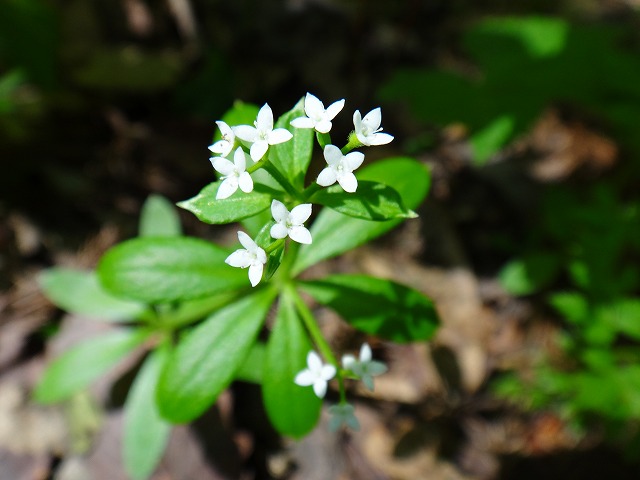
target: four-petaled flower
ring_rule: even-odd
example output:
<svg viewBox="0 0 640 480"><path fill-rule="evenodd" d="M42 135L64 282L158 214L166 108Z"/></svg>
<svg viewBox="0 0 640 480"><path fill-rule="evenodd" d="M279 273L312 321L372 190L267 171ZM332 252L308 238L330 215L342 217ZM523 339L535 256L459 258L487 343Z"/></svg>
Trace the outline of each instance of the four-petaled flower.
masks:
<svg viewBox="0 0 640 480"><path fill-rule="evenodd" d="M217 171L222 174L221 181L216 195L216 199L225 199L232 195L239 187L243 192L248 193L253 190L253 181L250 175L246 170L246 158L244 152L240 146L235 152L233 162L225 158L219 157L214 157L210 158L213 168Z"/></svg>
<svg viewBox="0 0 640 480"><path fill-rule="evenodd" d="M221 157L227 157L231 152L233 148L235 141L235 135L231 127L223 121L216 121L216 125L217 124L223 138L208 147L211 152L217 154Z"/></svg>
<svg viewBox="0 0 640 480"><path fill-rule="evenodd" d="M262 277L264 265L266 264L267 260L266 252L261 248L244 232L238 230L238 238L244 249L239 249L235 251L226 258L225 263L231 266L241 268L249 268L248 274L251 285L254 287L259 283Z"/></svg>
<svg viewBox="0 0 640 480"><path fill-rule="evenodd" d="M342 109L345 103L344 98L331 104L325 111L324 104L318 98L308 92L305 97L304 108L306 117L299 117L291 121L291 125L297 128L313 128L320 133L328 133L332 127L332 121Z"/></svg>
<svg viewBox="0 0 640 480"><path fill-rule="evenodd" d="M325 397L327 386L327 382L335 376L336 372L335 366L328 364L323 364L321 359L317 353L313 351L310 351L307 356L307 368L297 374L294 381L298 386L313 386L314 393L320 398Z"/></svg>
<svg viewBox="0 0 640 480"><path fill-rule="evenodd" d="M311 216L312 204L302 204L295 207L289 212L283 203L274 199L271 206L271 211L274 219L277 223L271 227L270 233L272 238L280 239L288 236L295 241L304 244L312 244L312 238L309 230L302 224Z"/></svg>
<svg viewBox="0 0 640 480"><path fill-rule="evenodd" d="M378 107L371 111L363 118L358 110L354 111L353 119L356 135L359 141L365 146L380 145L388 144L393 140L394 136L384 133L378 133L383 129L380 127L381 123L381 109Z"/></svg>
<svg viewBox="0 0 640 480"><path fill-rule="evenodd" d="M328 186L332 185L337 181L346 192L352 193L356 191L358 183L356 177L352 172L358 168L364 162L364 155L360 152L351 152L344 156L339 148L333 145L326 145L324 151L324 156L328 166L321 171L317 179L317 183L322 186Z"/></svg>
<svg viewBox="0 0 640 480"><path fill-rule="evenodd" d="M387 371L387 367L384 363L372 360L372 350L366 342L361 347L358 361L353 355L344 355L342 359L343 368L352 372L362 380L369 390L373 391L374 387L373 381L373 377L384 373Z"/></svg>
<svg viewBox="0 0 640 480"><path fill-rule="evenodd" d="M270 145L283 143L291 139L293 135L288 130L281 128L273 129L273 114L271 109L268 104L265 104L258 113L254 126L246 125L241 125L234 128L235 135L242 140L252 143L250 150L250 156L256 162L262 158L267 151Z"/></svg>
<svg viewBox="0 0 640 480"><path fill-rule="evenodd" d="M331 415L328 426L329 430L333 432L337 431L343 424L355 431L359 430L360 426L359 422L354 414L354 408L351 404L345 403L334 405L329 408L329 412Z"/></svg>

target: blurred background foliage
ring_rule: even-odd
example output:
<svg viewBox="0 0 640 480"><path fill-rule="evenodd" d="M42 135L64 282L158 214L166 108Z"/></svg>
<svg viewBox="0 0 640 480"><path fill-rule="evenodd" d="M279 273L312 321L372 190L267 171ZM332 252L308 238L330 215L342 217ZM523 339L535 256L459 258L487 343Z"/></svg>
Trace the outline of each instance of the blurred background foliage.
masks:
<svg viewBox="0 0 640 480"><path fill-rule="evenodd" d="M268 101L276 111L285 111L309 90L328 102L345 97L350 108L365 111L382 104L385 130L397 136L393 151L413 155L433 166L434 196L423 209L425 252L421 261L453 268L458 261L443 253L451 248L436 232L450 227L468 263L479 279L496 279L511 298L522 298L542 317L558 327L553 349L536 351L522 368L498 368L488 389L526 409L552 409L578 429L602 428L631 454L640 441L640 26L639 4L633 0L561 0L508 2L500 0L411 0L392 2L321 0L238 1L206 0L4 0L0 8L0 221L19 211L52 234L48 243L28 252L21 262L3 253L0 272L3 288L27 262L50 263L53 249L77 247L89 233L111 222L132 233L140 204L149 193L160 193L175 201L190 197L212 178L206 148L214 132L213 124L237 99L257 103ZM338 118L337 129L348 133L351 119ZM371 159L385 154L371 151Z"/></svg>

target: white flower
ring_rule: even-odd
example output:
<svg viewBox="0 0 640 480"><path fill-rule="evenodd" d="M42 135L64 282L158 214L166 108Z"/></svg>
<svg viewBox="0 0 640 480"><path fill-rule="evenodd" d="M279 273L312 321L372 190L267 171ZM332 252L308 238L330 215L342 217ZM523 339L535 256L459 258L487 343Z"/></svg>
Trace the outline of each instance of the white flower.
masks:
<svg viewBox="0 0 640 480"><path fill-rule="evenodd" d="M310 351L307 356L307 368L296 375L294 382L300 386L309 386L313 385L313 389L315 393L319 398L323 398L325 396L327 387L327 382L334 377L336 373L336 369L333 365L327 364L323 364L321 359L317 353L313 351Z"/></svg>
<svg viewBox="0 0 640 480"><path fill-rule="evenodd" d="M235 135L244 141L251 142L250 153L252 159L256 162L262 158L268 149L269 145L273 145L283 143L291 139L293 135L288 130L281 128L273 129L273 114L271 109L268 104L265 104L258 113L254 126L246 125L241 125L234 128Z"/></svg>
<svg viewBox="0 0 640 480"><path fill-rule="evenodd" d="M358 109L354 112L353 119L356 135L358 139L362 144L367 146L388 144L392 141L394 137L385 133L378 133L383 129L380 127L381 123L381 110L379 107L369 112L363 119Z"/></svg>
<svg viewBox="0 0 640 480"><path fill-rule="evenodd" d="M223 121L215 121L222 135L222 139L216 142L208 147L211 152L217 154L221 157L227 157L231 152L233 148L235 141L235 135L231 127L230 127Z"/></svg>
<svg viewBox="0 0 640 480"><path fill-rule="evenodd" d="M327 133L331 130L332 126L331 122L342 109L345 103L344 99L337 101L332 104L325 110L324 105L318 98L308 92L305 97L304 108L307 117L299 117L291 121L291 125L297 128L312 128L321 133Z"/></svg>
<svg viewBox="0 0 640 480"><path fill-rule="evenodd" d="M234 163L225 158L219 157L214 157L210 158L213 168L217 171L222 174L221 178L221 182L216 195L216 199L224 199L229 197L237 190L238 185L243 192L248 193L253 190L253 181L250 175L246 170L246 155L240 146L234 154Z"/></svg>
<svg viewBox="0 0 640 480"><path fill-rule="evenodd" d="M306 244L311 244L312 240L311 235L308 229L304 227L303 223L311 216L312 204L302 204L295 207L289 212L283 203L274 199L271 206L271 211L274 219L277 223L271 227L270 233L273 238L280 239L288 236L293 240L299 243Z"/></svg>
<svg viewBox="0 0 640 480"><path fill-rule="evenodd" d="M360 424L354 414L354 407L347 403L334 405L328 409L331 416L328 427L330 431L335 432L343 425L344 425L356 431L360 429Z"/></svg>
<svg viewBox="0 0 640 480"><path fill-rule="evenodd" d="M267 256L265 251L261 248L244 232L238 230L238 238L244 249L238 249L226 258L225 263L231 266L241 268L249 268L248 274L251 285L254 287L259 283L262 277L264 264L267 262Z"/></svg>
<svg viewBox="0 0 640 480"><path fill-rule="evenodd" d="M326 145L324 151L324 156L328 166L321 171L317 179L317 183L322 186L328 186L332 185L337 181L346 192L352 193L356 191L358 183L356 177L352 172L358 168L364 162L364 155L360 152L349 152L346 156L342 154L339 148L333 145Z"/></svg>
<svg viewBox="0 0 640 480"><path fill-rule="evenodd" d="M363 382L372 392L374 388L373 377L384 373L387 371L387 367L384 363L372 360L372 350L366 342L361 346L359 358L357 361L353 355L344 355L342 359L343 368L350 370L357 376L362 379Z"/></svg>

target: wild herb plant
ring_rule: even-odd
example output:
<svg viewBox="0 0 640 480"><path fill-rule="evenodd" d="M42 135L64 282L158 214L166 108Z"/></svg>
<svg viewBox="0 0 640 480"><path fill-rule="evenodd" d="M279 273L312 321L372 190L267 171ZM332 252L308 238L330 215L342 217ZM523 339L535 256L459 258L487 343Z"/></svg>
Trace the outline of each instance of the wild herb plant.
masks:
<svg viewBox="0 0 640 480"><path fill-rule="evenodd" d="M62 401L77 393L134 350L144 348L148 353L132 384L125 406L124 463L132 478L143 479L152 473L165 447L172 423L187 423L202 414L235 379L260 383L266 412L273 426L284 435L300 438L318 423L322 402L331 382L334 391L329 429L360 428L354 407L347 399L347 385L361 380L372 391L375 377L387 371L384 363L374 360L371 348L365 342L357 353L344 351L341 361L325 337L303 293L336 312L354 328L366 334L399 343L430 339L438 325L437 315L431 301L416 290L392 281L363 275L339 274L304 280L300 275L312 266L374 239L416 215L414 211L427 194L430 178L425 166L408 157L393 157L367 165L361 148L390 143L394 137L381 131L381 110L376 108L363 117L358 110L353 115L354 129L341 149L331 139L332 121L345 105L343 99L325 108L321 101L309 94L274 123L271 108L238 103L219 121L210 163L220 176L196 196L178 204L204 222L217 225L241 222L237 235L241 248L226 248L201 239L183 236L175 211L163 198L151 197L143 208L139 236L115 246L104 255L94 273L53 268L42 276L43 290L56 304L69 311L119 322L119 329L71 349L52 362L34 393L37 400L45 403ZM315 179L308 172L317 141L326 164ZM264 322L272 311L273 321Z"/></svg>

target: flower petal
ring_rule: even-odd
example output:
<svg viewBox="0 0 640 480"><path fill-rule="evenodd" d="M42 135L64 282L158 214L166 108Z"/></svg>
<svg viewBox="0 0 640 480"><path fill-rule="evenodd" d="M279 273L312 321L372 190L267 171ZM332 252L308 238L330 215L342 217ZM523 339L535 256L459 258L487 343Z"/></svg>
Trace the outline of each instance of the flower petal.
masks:
<svg viewBox="0 0 640 480"><path fill-rule="evenodd" d="M240 147L235 151L234 156L234 162L236 169L237 172L244 172L246 169L246 161L245 154L242 148Z"/></svg>
<svg viewBox="0 0 640 480"><path fill-rule="evenodd" d="M304 117L298 117L290 122L291 125L296 128L314 128L314 122L310 118Z"/></svg>
<svg viewBox="0 0 640 480"><path fill-rule="evenodd" d="M360 362L370 362L372 358L372 352L370 346L366 343L364 343L361 347L359 355L359 358Z"/></svg>
<svg viewBox="0 0 640 480"><path fill-rule="evenodd" d="M367 365L366 369L369 374L373 376L374 376L380 375L385 373L389 370L388 369L387 365L381 362L376 361L372 361L367 364Z"/></svg>
<svg viewBox="0 0 640 480"><path fill-rule="evenodd" d="M303 226L292 226L289 231L289 237L293 240L299 243L304 244L312 244L312 238L310 233L308 229Z"/></svg>
<svg viewBox="0 0 640 480"><path fill-rule="evenodd" d="M225 158L219 157L211 157L210 160L214 169L223 175L227 176L233 174L235 171L235 166L232 162Z"/></svg>
<svg viewBox="0 0 640 480"><path fill-rule="evenodd" d="M225 263L233 267L242 268L246 268L250 266L252 261L252 257L247 250L242 249L238 249L232 253L226 258Z"/></svg>
<svg viewBox="0 0 640 480"><path fill-rule="evenodd" d="M327 133L331 130L332 126L332 122L328 120L323 120L316 122L315 127L316 131L320 133Z"/></svg>
<svg viewBox="0 0 640 480"><path fill-rule="evenodd" d="M322 366L322 368L320 372L320 377L327 381L331 379L335 376L336 372L336 367L330 364L327 364Z"/></svg>
<svg viewBox="0 0 640 480"><path fill-rule="evenodd" d="M359 152L350 152L343 158L345 158L344 162L350 171L354 171L355 170L362 165L365 157L363 153Z"/></svg>
<svg viewBox="0 0 640 480"><path fill-rule="evenodd" d="M225 122L220 120L215 122L218 127L223 138L225 138L229 139L234 137L235 136L233 131L229 125Z"/></svg>
<svg viewBox="0 0 640 480"><path fill-rule="evenodd" d="M349 172L342 172L344 173L337 178L338 182L346 192L350 193L354 193L357 189L358 183L356 178L354 174Z"/></svg>
<svg viewBox="0 0 640 480"><path fill-rule="evenodd" d="M271 131L273 128L273 114L271 109L269 105L265 103L258 113L257 117L256 126L259 130L266 131Z"/></svg>
<svg viewBox="0 0 640 480"><path fill-rule="evenodd" d="M244 171L245 172L242 172L238 178L238 183L241 190L246 193L250 193L253 189L253 182L252 178L248 172Z"/></svg>
<svg viewBox="0 0 640 480"><path fill-rule="evenodd" d="M377 133L369 137L370 146L371 145L377 146L380 145L384 145L390 143L394 138L392 135L384 133Z"/></svg>
<svg viewBox="0 0 640 480"><path fill-rule="evenodd" d="M234 127L234 132L236 136L242 140L249 142L255 142L258 137L258 132L256 128L252 126L248 125L241 125Z"/></svg>
<svg viewBox="0 0 640 480"><path fill-rule="evenodd" d="M258 247L251 237L244 232L240 231L238 231L237 235L239 240L242 245L248 252L253 253Z"/></svg>
<svg viewBox="0 0 640 480"><path fill-rule="evenodd" d="M365 385L370 391L374 391L374 383L372 375L364 374L361 379Z"/></svg>
<svg viewBox="0 0 640 480"><path fill-rule="evenodd" d="M353 367L356 363L357 362L354 356L350 354L346 354L348 355L343 355L342 360L342 364L344 369L351 370L353 370Z"/></svg>
<svg viewBox="0 0 640 480"><path fill-rule="evenodd" d="M309 386L313 384L316 380L317 376L312 372L308 369L305 369L297 374L294 380L294 383L300 386Z"/></svg>
<svg viewBox="0 0 640 480"><path fill-rule="evenodd" d="M229 197L235 193L238 187L238 178L234 176L229 176L222 181L218 188L216 196L216 200L225 199Z"/></svg>
<svg viewBox="0 0 640 480"><path fill-rule="evenodd" d="M227 156L230 150L230 144L228 141L224 140L220 140L209 146L208 149L213 153L219 154L219 155L223 157Z"/></svg>
<svg viewBox="0 0 640 480"><path fill-rule="evenodd" d="M281 202L275 199L271 203L271 212L273 217L276 222L281 223L286 222L289 218L289 212L285 205Z"/></svg>
<svg viewBox="0 0 640 480"><path fill-rule="evenodd" d="M260 263L253 263L249 268L248 274L251 285L254 287L259 283L262 278L264 264Z"/></svg>
<svg viewBox="0 0 640 480"><path fill-rule="evenodd" d="M268 149L268 145L267 141L260 140L252 144L250 149L250 153L252 160L256 161L256 162L260 160L264 155Z"/></svg>
<svg viewBox="0 0 640 480"><path fill-rule="evenodd" d="M327 167L321 171L316 181L320 185L326 187L334 184L337 180L336 172L332 167Z"/></svg>
<svg viewBox="0 0 640 480"><path fill-rule="evenodd" d="M353 115L353 121L356 133L358 134L362 129L362 122L361 115L359 111L360 110L356 110ZM237 131L236 134L237 136Z"/></svg>
<svg viewBox="0 0 640 480"><path fill-rule="evenodd" d="M334 165L340 162L343 157L342 153L338 147L330 144L325 146L323 153L326 161L328 165Z"/></svg>
<svg viewBox="0 0 640 480"><path fill-rule="evenodd" d="M307 356L307 365L310 371L314 372L317 375L321 370L323 366L322 361L318 354L314 350L310 350Z"/></svg>
<svg viewBox="0 0 640 480"><path fill-rule="evenodd" d="M268 138L268 144L273 145L283 143L289 141L293 136L291 132L286 129L282 128L277 128L269 133Z"/></svg>
<svg viewBox="0 0 640 480"><path fill-rule="evenodd" d="M345 98L340 100L333 103L328 107L327 106L325 118L327 120L333 120L337 115L343 108L345 104Z"/></svg>
<svg viewBox="0 0 640 480"><path fill-rule="evenodd" d="M362 120L362 123L372 132L376 131L380 127L381 121L381 110L379 106L369 112Z"/></svg>
<svg viewBox="0 0 640 480"><path fill-rule="evenodd" d="M277 239L285 238L289 234L289 230L281 223L277 223L271 227L270 232L271 237Z"/></svg>
<svg viewBox="0 0 640 480"><path fill-rule="evenodd" d="M323 380L318 378L313 384L313 390L317 397L322 398L325 396L327 388L327 382Z"/></svg>
<svg viewBox="0 0 640 480"><path fill-rule="evenodd" d="M290 216L290 220L293 225L301 225L308 220L312 212L312 204L301 204L294 207L291 211Z"/></svg>
<svg viewBox="0 0 640 480"><path fill-rule="evenodd" d="M324 105L318 98L311 94L307 93L305 98L304 107L305 112L309 118L315 120L322 117L325 112Z"/></svg>

